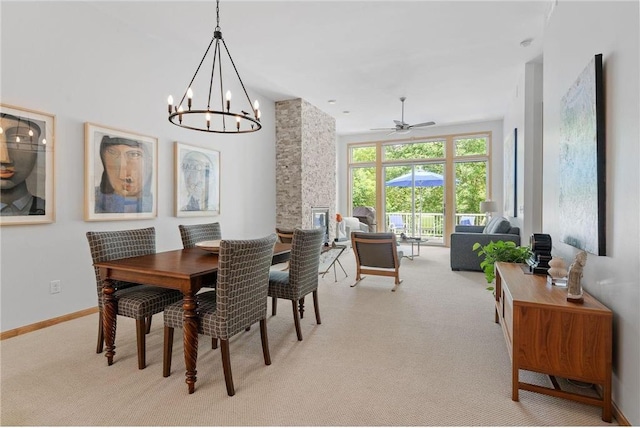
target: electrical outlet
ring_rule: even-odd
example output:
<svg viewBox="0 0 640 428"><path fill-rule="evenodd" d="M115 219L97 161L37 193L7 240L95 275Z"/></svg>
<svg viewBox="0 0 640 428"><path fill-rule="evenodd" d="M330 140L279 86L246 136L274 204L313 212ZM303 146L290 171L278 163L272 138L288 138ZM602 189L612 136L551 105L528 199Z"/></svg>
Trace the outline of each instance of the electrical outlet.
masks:
<svg viewBox="0 0 640 428"><path fill-rule="evenodd" d="M59 280L54 280L50 282L50 294L56 294L61 292L61 281Z"/></svg>

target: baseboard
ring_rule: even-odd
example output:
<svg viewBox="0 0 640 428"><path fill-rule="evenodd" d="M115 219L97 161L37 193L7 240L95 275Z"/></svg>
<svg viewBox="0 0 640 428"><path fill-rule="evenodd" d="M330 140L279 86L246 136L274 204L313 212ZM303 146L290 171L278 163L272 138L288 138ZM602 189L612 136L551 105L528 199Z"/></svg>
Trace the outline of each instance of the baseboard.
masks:
<svg viewBox="0 0 640 428"><path fill-rule="evenodd" d="M14 337L48 327L64 322L78 318L98 312L98 306L50 319L36 323L10 330L0 333L0 340L3 340Z"/></svg>
<svg viewBox="0 0 640 428"><path fill-rule="evenodd" d="M612 412L613 416L616 420L620 426L632 426L630 422L625 417L617 406L615 402L612 402Z"/></svg>

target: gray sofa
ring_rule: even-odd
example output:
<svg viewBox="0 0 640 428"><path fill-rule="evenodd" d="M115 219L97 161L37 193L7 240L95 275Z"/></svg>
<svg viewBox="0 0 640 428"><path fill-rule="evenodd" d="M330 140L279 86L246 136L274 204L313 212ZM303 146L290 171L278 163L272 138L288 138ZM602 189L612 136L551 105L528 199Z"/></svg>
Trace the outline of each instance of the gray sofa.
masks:
<svg viewBox="0 0 640 428"><path fill-rule="evenodd" d="M520 228L512 226L506 218L497 216L492 218L486 226L476 226L456 225L455 232L451 234L450 245L450 262L452 270L460 270L483 271L480 267L481 257L472 249L475 243L479 243L485 245L492 241L511 241L516 243L516 245L520 245Z"/></svg>

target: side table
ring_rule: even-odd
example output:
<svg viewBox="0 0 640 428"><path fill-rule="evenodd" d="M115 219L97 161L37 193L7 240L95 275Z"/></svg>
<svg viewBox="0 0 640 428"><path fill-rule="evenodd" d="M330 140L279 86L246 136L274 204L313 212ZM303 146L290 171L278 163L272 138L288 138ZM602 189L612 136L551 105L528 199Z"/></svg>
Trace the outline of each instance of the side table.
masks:
<svg viewBox="0 0 640 428"><path fill-rule="evenodd" d="M411 244L411 255L402 256L412 260L416 257L420 256L420 244L425 243L429 240L421 237L406 237L400 240L400 243L407 243ZM413 250L417 247L417 251Z"/></svg>
<svg viewBox="0 0 640 428"><path fill-rule="evenodd" d="M323 246L321 252L320 256L319 275L322 275L322 279L333 266L334 274L334 282L337 282L336 262L340 266L346 277L349 277L344 268L339 260L340 255L347 249L347 245L335 244L335 243L330 246Z"/></svg>

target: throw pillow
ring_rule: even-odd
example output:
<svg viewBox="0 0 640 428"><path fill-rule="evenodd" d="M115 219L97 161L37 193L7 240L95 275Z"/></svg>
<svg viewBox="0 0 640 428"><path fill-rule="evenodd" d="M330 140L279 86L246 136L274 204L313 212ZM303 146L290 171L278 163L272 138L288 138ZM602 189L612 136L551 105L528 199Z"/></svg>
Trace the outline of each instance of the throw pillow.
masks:
<svg viewBox="0 0 640 428"><path fill-rule="evenodd" d="M493 231L496 226L496 224L503 218L501 217L492 217L488 224L487 224L483 230L483 233L486 234L494 233Z"/></svg>
<svg viewBox="0 0 640 428"><path fill-rule="evenodd" d="M509 232L511 228L511 225L509 221L505 219L502 219L496 226L494 231L493 233L503 234Z"/></svg>

